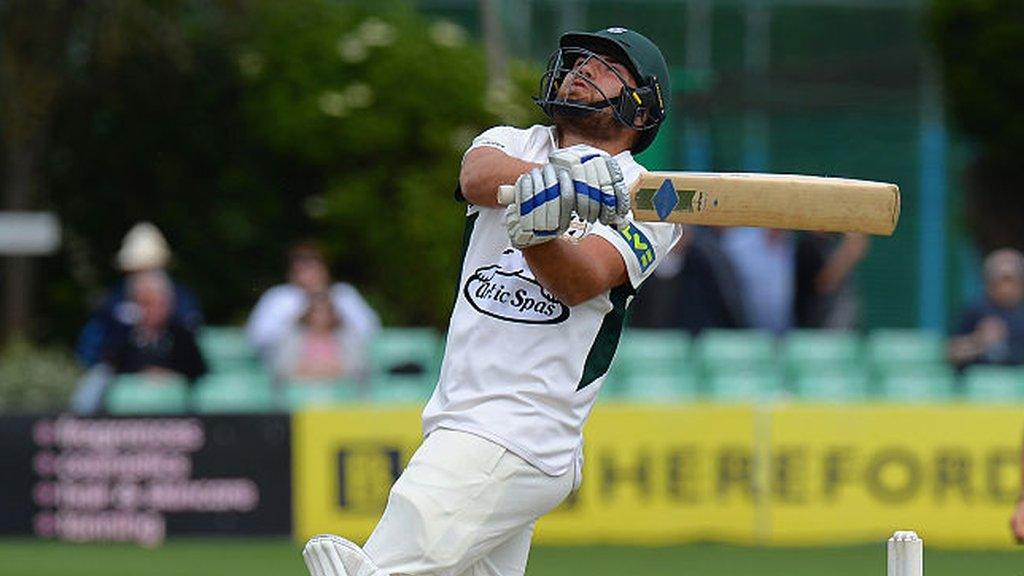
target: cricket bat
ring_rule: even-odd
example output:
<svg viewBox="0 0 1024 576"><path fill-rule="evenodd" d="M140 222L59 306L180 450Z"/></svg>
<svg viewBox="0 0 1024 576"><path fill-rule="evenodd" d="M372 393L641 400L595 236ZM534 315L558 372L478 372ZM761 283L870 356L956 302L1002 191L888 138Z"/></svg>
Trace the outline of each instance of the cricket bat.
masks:
<svg viewBox="0 0 1024 576"><path fill-rule="evenodd" d="M643 173L630 189L632 214L635 220L716 226L739 226L834 232L855 232L891 236L897 224L900 211L900 193L897 184L831 177L756 173L717 173L656 171ZM514 201L514 186L501 186L498 195L499 204L508 205Z"/></svg>

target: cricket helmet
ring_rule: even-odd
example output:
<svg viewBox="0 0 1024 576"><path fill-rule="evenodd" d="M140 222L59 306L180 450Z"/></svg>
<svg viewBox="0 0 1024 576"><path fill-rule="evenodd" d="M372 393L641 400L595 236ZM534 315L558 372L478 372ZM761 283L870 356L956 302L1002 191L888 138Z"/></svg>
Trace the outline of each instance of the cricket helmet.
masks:
<svg viewBox="0 0 1024 576"><path fill-rule="evenodd" d="M585 115L610 106L618 121L627 127L638 130L640 133L631 150L636 153L642 152L651 144L668 112L671 99L671 86L667 62L659 48L650 40L637 32L622 27L613 27L590 33L571 32L561 35L558 49L551 56L540 84L539 93L534 100L550 118L557 113L569 115ZM628 69L637 87L632 88L623 81L622 91L617 95L609 96L598 90L604 97L604 102L580 102L559 97L558 92L563 81L581 58L597 58L603 62L602 56L611 57Z"/></svg>

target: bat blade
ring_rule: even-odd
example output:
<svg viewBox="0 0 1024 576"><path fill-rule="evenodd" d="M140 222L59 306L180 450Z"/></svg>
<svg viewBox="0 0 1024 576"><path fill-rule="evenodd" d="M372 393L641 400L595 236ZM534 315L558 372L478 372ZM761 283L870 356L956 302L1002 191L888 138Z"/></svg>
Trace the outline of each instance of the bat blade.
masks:
<svg viewBox="0 0 1024 576"><path fill-rule="evenodd" d="M745 226L835 232L857 232L879 235L892 235L898 221L900 209L900 192L896 184L852 179L785 174L670 172L645 172L630 189L633 215L636 220L719 226Z"/></svg>
<svg viewBox="0 0 1024 576"><path fill-rule="evenodd" d="M897 225L900 213L900 192L897 184L841 178L797 175L754 173L715 173L658 171L643 173L630 189L633 218L639 221L653 221L714 226L742 226L834 232L856 232L878 235L891 235ZM498 194L499 203L506 206L514 201L514 186L500 186Z"/></svg>

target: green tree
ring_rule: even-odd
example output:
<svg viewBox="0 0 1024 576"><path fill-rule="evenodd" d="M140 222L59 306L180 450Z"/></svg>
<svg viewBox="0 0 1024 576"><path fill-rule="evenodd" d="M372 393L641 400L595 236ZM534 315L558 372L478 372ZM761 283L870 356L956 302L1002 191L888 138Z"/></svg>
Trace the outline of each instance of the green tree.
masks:
<svg viewBox="0 0 1024 576"><path fill-rule="evenodd" d="M383 2L373 7L322 0L199 3L106 1L91 4L67 36L67 48L73 56L55 112L46 159L50 198L65 224L66 245L60 256L46 264L47 331L64 339L73 335L87 314L86 295L96 296L117 276L110 263L123 234L136 220L151 220L165 232L175 253L175 275L197 290L212 323L241 322L261 290L283 278L283 252L291 240L313 236L326 244L337 276L357 284L389 323L444 325L452 301L464 208L451 200L461 152L474 134L492 124L537 120L526 95L536 81L533 69L513 65L513 89L504 93L487 93L483 50L457 25L425 18L404 4Z"/></svg>
<svg viewBox="0 0 1024 576"><path fill-rule="evenodd" d="M73 3L60 0L12 0L0 3L0 132L3 136L3 178L1 182L0 209L29 210L35 208L43 191L41 163L48 145L48 135L55 102L61 91L65 79L66 55L62 49L79 10ZM0 338L20 335L28 330L33 288L33 268L27 257L6 258L2 293L3 305L0 315L4 322L0 332Z"/></svg>
<svg viewBox="0 0 1024 576"><path fill-rule="evenodd" d="M956 128L972 142L975 156L968 181L967 211L969 225L980 246L986 250L1010 245L1024 248L1024 229L1020 225L1020 217L1024 212L1024 166L1019 157L1024 146L1024 66L1024 4L1016 0L933 0L929 16L929 29L939 52L949 113Z"/></svg>
<svg viewBox="0 0 1024 576"><path fill-rule="evenodd" d="M306 194L301 206L317 226L344 273L371 287L386 317L395 322L442 324L450 305L464 208L452 201L461 153L478 130L501 120L486 107L486 67L481 49L459 27L447 22L425 22L420 15L399 5L383 11L339 6L332 2L309 2L300 6L266 3L252 15L251 33L237 58L248 76L242 103L249 124L275 151L299 164L315 167L324 175L323 186ZM518 120L525 111L509 106L506 120Z"/></svg>

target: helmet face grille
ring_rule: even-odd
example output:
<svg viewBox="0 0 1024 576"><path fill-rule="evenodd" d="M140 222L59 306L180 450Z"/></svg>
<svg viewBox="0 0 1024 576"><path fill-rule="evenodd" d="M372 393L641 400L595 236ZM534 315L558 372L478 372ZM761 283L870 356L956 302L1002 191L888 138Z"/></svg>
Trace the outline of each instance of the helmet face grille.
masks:
<svg viewBox="0 0 1024 576"><path fill-rule="evenodd" d="M550 118L557 114L574 115L585 115L610 107L615 118L625 127L641 131L655 129L664 117L664 109L660 99L660 89L655 78L636 78L637 88L631 87L629 81L613 66L609 63L607 57L585 48L575 47L563 47L552 53L548 60L547 68L541 79L535 101ZM619 93L611 95L600 89L582 70L591 63L595 62L617 77L621 85ZM571 100L562 88L566 82L578 80L586 83L600 96L594 101Z"/></svg>
<svg viewBox="0 0 1024 576"><path fill-rule="evenodd" d="M547 68L542 78L536 101L550 115L554 114L550 109L554 107L568 107L586 111L597 111L612 105L612 99L618 95L609 96L599 87L581 70L592 61L596 61L618 77L623 87L628 87L627 81L600 55L582 48L564 48L555 51L549 58ZM599 95L599 99L592 102L569 99L568 94L558 95L565 83L579 80L585 83Z"/></svg>

